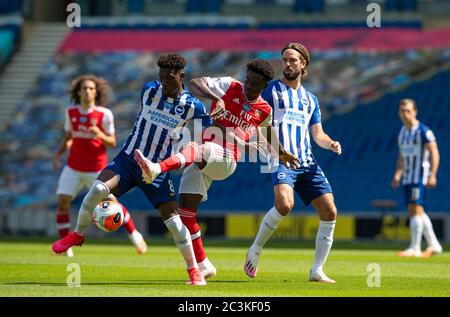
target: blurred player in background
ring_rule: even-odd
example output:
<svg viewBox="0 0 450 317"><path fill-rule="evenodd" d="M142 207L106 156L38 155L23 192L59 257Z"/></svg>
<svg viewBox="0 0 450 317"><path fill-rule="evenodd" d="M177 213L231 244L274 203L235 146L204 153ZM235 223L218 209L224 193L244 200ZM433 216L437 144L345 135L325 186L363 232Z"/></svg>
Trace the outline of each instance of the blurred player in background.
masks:
<svg viewBox="0 0 450 317"><path fill-rule="evenodd" d="M290 213L294 206L294 190L300 197L307 207L311 203L319 215L320 223L316 239L316 248L314 262L309 277L310 281L334 283L335 281L327 277L322 270L332 245L337 212L331 187L323 172L312 155L310 141L310 133L317 145L341 155L341 146L339 142L333 140L323 131L321 121L321 114L317 98L302 86L302 78L306 76L306 68L310 61L309 53L303 45L296 43L290 43L282 48L282 65L284 78L271 82L261 95L270 105L273 109L273 126L277 128L280 144L288 151L292 152L301 162L301 167L295 170L289 169L285 164L280 164L277 171L272 176L274 188L275 204L266 214L263 219L256 237L248 251L244 265L244 270L248 276L254 278L257 273L257 266L262 249L284 218Z"/></svg>
<svg viewBox="0 0 450 317"><path fill-rule="evenodd" d="M56 220L57 228L60 238L64 238L69 232L70 226L70 214L71 202L83 188L89 189L101 171L108 163L106 147L116 147L116 142L113 113L105 107L110 89L107 81L92 75L84 75L73 80L69 98L75 103L65 111L65 136L53 160L53 167L55 171L59 171L61 166L61 156L68 150L68 158L59 179L57 191L58 203ZM123 209L124 217L124 226L132 242L135 246L139 254L146 253L147 245L141 234L136 230L133 220L125 207L119 203ZM73 252L70 247L66 252L69 257L73 256ZM118 201L111 195L108 200Z"/></svg>
<svg viewBox="0 0 450 317"><path fill-rule="evenodd" d="M186 124L192 119L197 119L209 118L203 104L184 88L182 81L184 76L185 59L177 53L168 53L160 56L157 62L160 80L146 83L141 91L140 105L141 109L135 122L133 130L129 136L121 151L108 166L103 169L84 199L79 212L76 230L52 245L53 251L57 253L65 252L70 247L83 244L88 226L91 221L93 209L99 202L111 193L119 197L138 185L152 205L158 209L165 225L172 234L176 245L180 251L185 261L190 280L188 283L194 285L205 285L206 281L200 273L193 249L190 234L177 213L177 207L175 190L169 173L161 173L151 185L143 182L141 170L134 159L132 154L138 149L152 162L160 162L170 156L173 144L175 131Z"/></svg>
<svg viewBox="0 0 450 317"><path fill-rule="evenodd" d="M212 101L211 110L211 116L214 120L214 126L222 132L215 135L211 128L204 131L202 144L191 142L179 153L157 164L152 163L137 152L135 158L142 169L147 182L151 182L161 173L172 170L185 168L180 182L179 213L183 222L190 231L196 258L203 276L207 278L216 275L216 269L207 257L203 245L200 228L197 221L197 211L200 203L208 198L207 192L214 180L223 180L232 175L241 156L239 148L235 140L241 145L246 144L255 132L260 134L260 127L266 127L271 125L272 117L272 109L261 97L261 93L273 77L274 71L271 64L261 59L255 59L247 64L247 76L244 84L230 77L223 77L215 78L205 77L192 79L190 83L190 89L194 95ZM295 165L299 160L280 147L279 158ZM278 150L278 142L272 146ZM232 137L227 139L227 135Z"/></svg>
<svg viewBox="0 0 450 317"><path fill-rule="evenodd" d="M398 256L407 257L431 257L432 255L442 253L442 248L435 235L431 221L424 209L426 194L426 188L430 189L435 187L437 183L437 175L440 157L436 140L432 131L417 119L417 107L415 101L411 99L402 99L399 105L399 116L403 124L398 137L399 154L395 173L391 185L394 189L399 187L401 178L404 189L405 201L408 208L410 223L411 239L409 247L405 250L397 253ZM422 234L424 235L428 246L425 251L421 254L421 244Z"/></svg>

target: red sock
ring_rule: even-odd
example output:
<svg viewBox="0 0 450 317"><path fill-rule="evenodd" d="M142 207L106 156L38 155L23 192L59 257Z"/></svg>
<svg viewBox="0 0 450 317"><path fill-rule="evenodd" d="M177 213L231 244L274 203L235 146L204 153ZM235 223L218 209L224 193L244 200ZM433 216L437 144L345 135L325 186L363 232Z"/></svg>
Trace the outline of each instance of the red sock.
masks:
<svg viewBox="0 0 450 317"><path fill-rule="evenodd" d="M57 212L56 221L56 227L60 238L63 238L68 235L70 228L70 215L68 211L69 210L63 210L59 208L58 208ZM65 213L59 213L63 211L67 212Z"/></svg>
<svg viewBox="0 0 450 317"><path fill-rule="evenodd" d="M122 208L124 216L124 220L123 225L128 233L130 234L136 230L133 220L130 215L125 206L119 203Z"/></svg>
<svg viewBox="0 0 450 317"><path fill-rule="evenodd" d="M197 143L193 142L189 142L185 148L181 152L174 155L159 163L161 168L161 173L176 169L179 169L190 166L194 161L196 161L201 157L199 148Z"/></svg>
<svg viewBox="0 0 450 317"><path fill-rule="evenodd" d="M196 259L198 263L201 262L206 258L206 254L203 245L200 228L197 222L196 210L190 210L186 208L179 208L178 211L180 215L181 219L183 223L191 233L192 243Z"/></svg>

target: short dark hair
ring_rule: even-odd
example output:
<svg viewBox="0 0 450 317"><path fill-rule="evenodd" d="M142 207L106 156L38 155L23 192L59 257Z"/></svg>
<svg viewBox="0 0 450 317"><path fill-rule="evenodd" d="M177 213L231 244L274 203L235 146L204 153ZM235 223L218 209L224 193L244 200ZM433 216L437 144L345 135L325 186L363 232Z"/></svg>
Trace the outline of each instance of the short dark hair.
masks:
<svg viewBox="0 0 450 317"><path fill-rule="evenodd" d="M407 98L403 98L405 99L400 100L399 106L410 103L413 105L414 110L418 111L417 110L417 106L416 103L413 99Z"/></svg>
<svg viewBox="0 0 450 317"><path fill-rule="evenodd" d="M186 65L186 60L178 53L165 53L167 54L163 54L158 58L157 65L161 68L170 68L174 69L179 70L183 69Z"/></svg>
<svg viewBox="0 0 450 317"><path fill-rule="evenodd" d="M81 102L80 98L79 93L81 86L84 81L91 81L95 83L96 89L96 94L95 101L96 105L102 106L106 106L108 101L108 97L111 91L110 85L105 79L90 74L88 75L83 75L78 77L73 80L71 84L70 95L70 99L76 104L80 104Z"/></svg>
<svg viewBox="0 0 450 317"><path fill-rule="evenodd" d="M268 62L264 60L256 58L248 63L247 66L247 70L251 70L256 73L264 77L265 80L268 81L272 80L274 76L274 69L272 65Z"/></svg>
<svg viewBox="0 0 450 317"><path fill-rule="evenodd" d="M299 43L289 43L285 45L281 51L282 56L283 55L284 51L288 49L292 49L298 52L301 56L305 62L305 67L306 68L302 69L302 73L301 76L304 77L307 75L306 67L307 67L310 62L310 56L308 51L306 48L306 47Z"/></svg>

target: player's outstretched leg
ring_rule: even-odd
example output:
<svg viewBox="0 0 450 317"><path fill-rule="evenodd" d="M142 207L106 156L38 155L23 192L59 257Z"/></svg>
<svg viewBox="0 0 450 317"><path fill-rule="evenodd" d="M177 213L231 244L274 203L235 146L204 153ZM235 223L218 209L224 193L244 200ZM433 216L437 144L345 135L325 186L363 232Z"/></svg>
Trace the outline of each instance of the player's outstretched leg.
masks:
<svg viewBox="0 0 450 317"><path fill-rule="evenodd" d="M108 186L104 183L98 180L96 180L84 198L79 211L76 229L63 238L57 241L52 245L52 249L55 253L59 254L67 251L70 247L75 246L80 246L84 243L85 239L85 234L87 230L89 224L91 220L93 210L96 205L97 204L110 193Z"/></svg>
<svg viewBox="0 0 450 317"><path fill-rule="evenodd" d="M149 160L143 155L141 151L135 149L134 156L137 163L142 170L143 178L144 182L150 183L160 174L171 170L182 169L189 166L194 162L201 160L202 145L200 146L194 142L189 142L185 147L180 153L175 154L159 163L154 163Z"/></svg>
<svg viewBox="0 0 450 317"><path fill-rule="evenodd" d="M147 244L143 237L141 233L136 230L133 219L128 211L125 206L119 203L122 208L124 215L124 220L123 225L128 234L130 240L136 248L138 254L143 254L147 252Z"/></svg>

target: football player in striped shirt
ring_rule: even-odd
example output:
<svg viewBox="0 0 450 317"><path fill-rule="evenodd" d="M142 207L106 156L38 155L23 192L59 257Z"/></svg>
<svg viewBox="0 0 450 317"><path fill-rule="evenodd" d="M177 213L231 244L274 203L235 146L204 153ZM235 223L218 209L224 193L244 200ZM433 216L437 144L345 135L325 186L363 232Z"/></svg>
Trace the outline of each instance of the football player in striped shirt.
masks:
<svg viewBox="0 0 450 317"><path fill-rule="evenodd" d="M391 185L394 188L398 188L402 179L406 204L407 204L410 222L411 239L409 247L405 250L397 253L398 256L407 257L431 257L432 255L442 253L442 248L435 235L430 219L424 209L426 193L426 188L434 188L437 183L437 175L440 157L436 140L432 131L417 119L417 106L414 100L410 99L402 99L399 104L399 116L403 124L398 137L399 154L395 173ZM428 246L425 251L421 254L421 243L422 235L424 235Z"/></svg>
<svg viewBox="0 0 450 317"><path fill-rule="evenodd" d="M273 126L278 129L279 142L285 149L298 157L301 162L301 167L297 169L290 169L284 164L280 164L277 171L272 176L275 198L275 204L265 215L253 244L248 250L244 266L244 270L249 277L254 278L257 273L257 265L264 246L283 219L290 213L294 206L294 191L298 194L306 206L312 204L319 216L320 222L316 238L316 249L313 265L308 280L322 282L332 283L336 282L325 275L323 268L332 245L337 212L331 187L322 170L315 160L311 151L310 140L310 135L319 146L340 155L342 150L340 143L330 138L323 130L321 122L321 114L317 97L305 89L302 84L302 80L307 74L306 68L310 61L308 50L302 45L297 43L291 43L284 46L281 51L282 59L283 78L270 83L261 96L269 103L273 110Z"/></svg>
<svg viewBox="0 0 450 317"><path fill-rule="evenodd" d="M186 263L190 280L188 283L194 285L205 285L206 281L200 273L193 249L190 233L178 215L175 191L171 178L170 173L162 173L150 184L144 183L141 171L133 157L135 151L139 150L147 158L153 162L160 162L171 155L173 143L176 139L176 131L192 119L210 119L203 104L184 88L182 81L184 77L185 60L179 53L168 53L160 56L157 62L160 81L153 81L145 84L141 92L140 99L141 108L132 131L122 149L112 162L104 168L83 200L79 212L77 224L75 231L54 243L52 248L55 253L60 253L75 245L80 245L84 242L86 233L94 207L111 192L118 198L136 186L142 190L151 204L158 210L182 255Z"/></svg>

